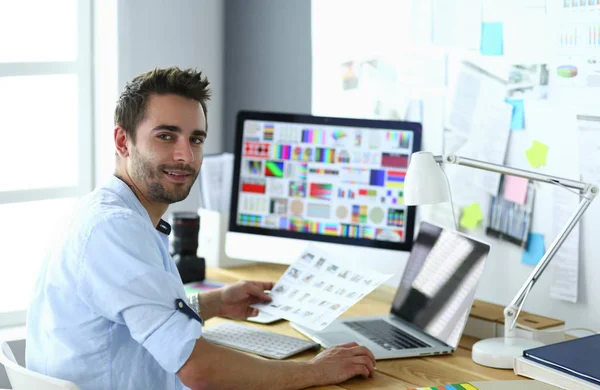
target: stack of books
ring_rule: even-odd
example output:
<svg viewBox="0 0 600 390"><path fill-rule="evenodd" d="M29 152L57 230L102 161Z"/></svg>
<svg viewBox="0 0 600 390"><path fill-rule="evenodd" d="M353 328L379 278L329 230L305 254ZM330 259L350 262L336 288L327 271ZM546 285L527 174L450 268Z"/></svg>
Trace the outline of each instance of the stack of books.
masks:
<svg viewBox="0 0 600 390"><path fill-rule="evenodd" d="M575 390L600 389L600 364L598 360L600 353L600 334L571 340L523 351L523 356L515 358L514 365L515 374L538 380L564 389Z"/></svg>

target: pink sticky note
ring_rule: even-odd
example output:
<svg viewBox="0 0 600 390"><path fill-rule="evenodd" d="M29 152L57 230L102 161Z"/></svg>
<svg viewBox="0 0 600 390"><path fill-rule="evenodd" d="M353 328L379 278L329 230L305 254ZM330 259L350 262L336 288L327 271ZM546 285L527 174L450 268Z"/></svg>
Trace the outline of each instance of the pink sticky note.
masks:
<svg viewBox="0 0 600 390"><path fill-rule="evenodd" d="M524 206L526 199L528 183L528 180L524 178L516 177L507 175L505 178L504 194L504 198L509 201L518 203Z"/></svg>

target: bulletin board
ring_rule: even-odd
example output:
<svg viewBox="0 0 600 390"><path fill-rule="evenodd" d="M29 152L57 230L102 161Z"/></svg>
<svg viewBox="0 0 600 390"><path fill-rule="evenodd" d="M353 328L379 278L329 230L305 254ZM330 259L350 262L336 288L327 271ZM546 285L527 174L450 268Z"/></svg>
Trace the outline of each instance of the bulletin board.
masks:
<svg viewBox="0 0 600 390"><path fill-rule="evenodd" d="M313 2L313 114L419 121L423 123L423 149L438 154L453 154L600 185L600 0L376 0L371 2L351 1ZM508 303L577 207L580 197L563 188L458 166L446 166L461 231L487 240L493 248L477 298L503 304ZM527 304L534 313L559 317L569 324L593 326L600 332L600 316L586 323L579 314L600 312L600 304L589 298L600 294L600 282L589 275L600 274L600 253L595 242L600 234L600 202L597 198L586 212L540 280ZM421 218L454 227L449 204L419 207ZM328 30L334 18L337 26L335 33Z"/></svg>

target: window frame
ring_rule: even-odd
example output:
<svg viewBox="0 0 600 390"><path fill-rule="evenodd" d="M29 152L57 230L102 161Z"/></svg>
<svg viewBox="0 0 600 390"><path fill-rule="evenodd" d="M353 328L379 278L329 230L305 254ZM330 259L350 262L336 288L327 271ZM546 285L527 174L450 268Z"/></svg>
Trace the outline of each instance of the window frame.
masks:
<svg viewBox="0 0 600 390"><path fill-rule="evenodd" d="M0 63L0 77L52 75L73 74L77 75L77 86L78 98L77 113L78 117L77 128L78 141L77 156L78 171L77 184L73 186L62 186L6 191L0 191L0 204L5 204L75 197L82 196L93 189L94 181L94 169L93 86L93 64L92 35L93 27L92 0L76 0L75 5L77 9L77 57L74 61ZM27 309L14 311L0 311L0 329L10 327L21 326L25 325Z"/></svg>
<svg viewBox="0 0 600 390"><path fill-rule="evenodd" d="M78 0L75 2L77 9L77 58L73 61L0 63L0 77L53 75L72 74L77 75L78 85L77 89L78 95L78 141L77 158L78 170L77 185L64 187L54 187L27 189L10 191L0 191L0 203L4 204L9 203L43 200L80 196L90 191L94 182L92 110L92 15L91 0Z"/></svg>

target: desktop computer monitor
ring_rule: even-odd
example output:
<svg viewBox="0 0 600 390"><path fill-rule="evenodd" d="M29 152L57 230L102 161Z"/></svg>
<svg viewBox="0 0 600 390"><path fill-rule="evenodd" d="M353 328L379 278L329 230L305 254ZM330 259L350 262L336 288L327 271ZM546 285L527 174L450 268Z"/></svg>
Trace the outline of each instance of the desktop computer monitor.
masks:
<svg viewBox="0 0 600 390"><path fill-rule="evenodd" d="M292 114L242 111L237 115L234 169L228 231L226 235L225 252L228 258L289 264L296 260L308 242L315 242L325 250L352 261L366 263L383 272L399 273L407 258L398 252L411 250L415 225L415 208L405 206L403 200L404 179L410 155L420 149L422 124L412 122L324 117Z"/></svg>

